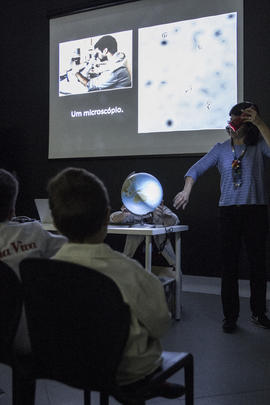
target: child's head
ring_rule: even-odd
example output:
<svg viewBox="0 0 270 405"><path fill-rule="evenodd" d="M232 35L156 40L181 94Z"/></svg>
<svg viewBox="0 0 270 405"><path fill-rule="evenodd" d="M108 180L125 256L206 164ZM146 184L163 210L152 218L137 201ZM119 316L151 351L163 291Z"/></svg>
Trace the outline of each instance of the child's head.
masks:
<svg viewBox="0 0 270 405"><path fill-rule="evenodd" d="M60 172L55 177L51 179L48 185L49 203L56 228L71 241L81 243L92 237L100 232L106 227L109 213L109 199L107 191L103 183L98 177L84 169L78 168L67 168Z"/></svg>
<svg viewBox="0 0 270 405"><path fill-rule="evenodd" d="M15 214L15 207L18 191L18 182L14 175L4 169L0 169L0 222L2 222L12 218Z"/></svg>

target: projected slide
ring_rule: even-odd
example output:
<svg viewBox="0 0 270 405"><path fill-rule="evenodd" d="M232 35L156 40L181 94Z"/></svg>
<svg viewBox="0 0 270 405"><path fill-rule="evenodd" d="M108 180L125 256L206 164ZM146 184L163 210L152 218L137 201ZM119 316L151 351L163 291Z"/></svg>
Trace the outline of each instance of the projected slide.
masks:
<svg viewBox="0 0 270 405"><path fill-rule="evenodd" d="M94 91L109 90L128 88L132 87L132 30L123 32L94 37L86 38L74 41L70 41L59 44L59 96L82 94Z"/></svg>
<svg viewBox="0 0 270 405"><path fill-rule="evenodd" d="M87 10L50 19L50 53L49 158L73 158L163 155L207 152L216 143L227 139L225 128L229 119L228 114L232 106L243 99L243 0L180 0L140 0Z"/></svg>
<svg viewBox="0 0 270 405"><path fill-rule="evenodd" d="M237 13L229 13L202 18L143 28L139 29L138 52L139 59L138 68L139 75L138 88L138 133L193 130L216 129L224 127L224 119L231 105L237 102Z"/></svg>

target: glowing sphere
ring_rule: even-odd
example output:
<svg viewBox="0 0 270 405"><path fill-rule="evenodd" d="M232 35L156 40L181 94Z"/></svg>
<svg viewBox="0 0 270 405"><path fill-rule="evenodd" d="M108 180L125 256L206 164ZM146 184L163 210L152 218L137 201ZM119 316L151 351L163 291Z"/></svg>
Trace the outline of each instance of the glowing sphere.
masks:
<svg viewBox="0 0 270 405"><path fill-rule="evenodd" d="M122 201L126 208L132 213L138 215L144 215L154 211L158 207L162 201L163 197L163 192L162 187L160 183L154 176L147 173L136 173L127 177L122 187L121 194Z"/></svg>

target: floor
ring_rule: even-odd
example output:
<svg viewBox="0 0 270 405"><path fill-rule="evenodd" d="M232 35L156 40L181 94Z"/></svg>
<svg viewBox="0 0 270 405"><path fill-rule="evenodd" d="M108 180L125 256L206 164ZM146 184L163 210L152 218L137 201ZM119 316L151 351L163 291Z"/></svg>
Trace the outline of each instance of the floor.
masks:
<svg viewBox="0 0 270 405"><path fill-rule="evenodd" d="M249 319L249 302L247 297L241 297L241 312L239 320L239 328L235 334L224 334L221 327L222 320L220 299L219 295L195 292L183 292L183 308L181 321L174 321L170 330L163 340L164 349L174 351L188 351L194 355L195 369L195 405L270 405L270 330L259 328L252 324ZM55 382L38 381L36 405L83 405L82 392ZM6 392L0 396L0 405L11 405L10 384L10 368L0 365L0 387ZM158 398L147 402L154 405L176 404L180 405L184 404L184 399L172 400ZM176 382L181 380L183 376L180 371L172 380ZM94 405L98 404L97 394L93 393L92 401ZM115 405L119 403L112 399L109 404Z"/></svg>

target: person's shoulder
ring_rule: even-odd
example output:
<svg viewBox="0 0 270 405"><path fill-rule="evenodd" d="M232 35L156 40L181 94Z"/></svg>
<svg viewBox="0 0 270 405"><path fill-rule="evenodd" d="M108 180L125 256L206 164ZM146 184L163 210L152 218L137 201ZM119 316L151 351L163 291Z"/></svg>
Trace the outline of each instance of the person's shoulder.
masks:
<svg viewBox="0 0 270 405"><path fill-rule="evenodd" d="M1 230L1 232L5 232L9 235L12 236L10 235L16 234L17 236L22 238L31 235L43 234L45 232L42 227L40 223L36 220L31 222L22 222L16 221L16 217L14 219L9 221L3 222L0 224Z"/></svg>
<svg viewBox="0 0 270 405"><path fill-rule="evenodd" d="M118 251L118 250L113 249L111 246L106 243L103 244L104 249L106 249L106 254L112 258L113 259L125 262L126 263L130 263L132 266L133 264L141 266L137 261L131 258L130 258L123 253Z"/></svg>
<svg viewBox="0 0 270 405"><path fill-rule="evenodd" d="M41 223L37 220L33 220L31 221L27 221L20 224L21 225L22 225L26 228L31 228L37 230L41 230L43 231L44 229Z"/></svg>
<svg viewBox="0 0 270 405"><path fill-rule="evenodd" d="M228 147L226 146L230 145L230 141L228 138L226 141L222 142L217 142L214 146L214 147L219 148Z"/></svg>
<svg viewBox="0 0 270 405"><path fill-rule="evenodd" d="M11 220L0 223L4 226L11 227L9 228L14 228L18 227L19 228L34 227L41 227L41 224L36 220L28 220L24 221L21 219L20 218L22 217L15 217Z"/></svg>
<svg viewBox="0 0 270 405"><path fill-rule="evenodd" d="M105 248L107 257L110 257L110 259L119 261L119 266L123 266L128 272L128 269L139 270L143 270L143 273L148 274L144 269L142 265L136 260L132 258L129 257L123 253L116 250L109 246L108 244L104 243L103 245Z"/></svg>
<svg viewBox="0 0 270 405"><path fill-rule="evenodd" d="M230 147L230 142L231 141L227 140L223 142L218 142L210 149L209 153L214 153L212 152L217 153L222 152L223 150L228 148L229 145Z"/></svg>

